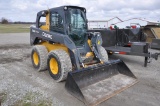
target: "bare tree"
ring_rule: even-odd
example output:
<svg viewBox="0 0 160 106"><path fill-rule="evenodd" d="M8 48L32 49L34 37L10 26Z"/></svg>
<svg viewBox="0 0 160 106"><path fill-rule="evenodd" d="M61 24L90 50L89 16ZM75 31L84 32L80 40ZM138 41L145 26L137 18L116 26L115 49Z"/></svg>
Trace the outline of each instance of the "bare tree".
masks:
<svg viewBox="0 0 160 106"><path fill-rule="evenodd" d="M9 23L8 19L7 19L3 17L1 19L1 23L4 24L8 24Z"/></svg>

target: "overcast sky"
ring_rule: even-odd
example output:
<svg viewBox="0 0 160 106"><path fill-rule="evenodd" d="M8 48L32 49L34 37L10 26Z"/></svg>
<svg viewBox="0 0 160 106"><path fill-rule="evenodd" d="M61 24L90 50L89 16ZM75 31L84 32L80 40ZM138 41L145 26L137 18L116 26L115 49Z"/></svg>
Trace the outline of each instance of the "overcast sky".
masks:
<svg viewBox="0 0 160 106"><path fill-rule="evenodd" d="M154 21L159 21L160 19L160 0L0 0L0 18L3 17L9 19L14 22L15 21L28 21L30 22L35 21L36 17L36 13L41 10L42 10L59 6L64 5L73 5L85 7L87 10L87 16L89 20L106 20L116 16L120 17L122 19L137 18L141 18Z"/></svg>

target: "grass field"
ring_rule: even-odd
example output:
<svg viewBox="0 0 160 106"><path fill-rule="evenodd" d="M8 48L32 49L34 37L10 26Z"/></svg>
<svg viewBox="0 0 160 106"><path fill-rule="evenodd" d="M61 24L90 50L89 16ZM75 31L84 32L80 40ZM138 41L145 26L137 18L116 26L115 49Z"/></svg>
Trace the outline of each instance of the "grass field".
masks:
<svg viewBox="0 0 160 106"><path fill-rule="evenodd" d="M29 32L30 24L0 24L0 33L20 33Z"/></svg>

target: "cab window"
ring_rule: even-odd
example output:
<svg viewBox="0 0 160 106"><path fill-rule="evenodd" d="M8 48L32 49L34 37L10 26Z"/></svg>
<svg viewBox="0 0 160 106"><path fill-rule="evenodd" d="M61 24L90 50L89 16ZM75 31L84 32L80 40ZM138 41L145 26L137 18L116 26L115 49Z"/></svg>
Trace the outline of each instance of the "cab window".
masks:
<svg viewBox="0 0 160 106"><path fill-rule="evenodd" d="M51 21L50 26L50 30L53 31L61 33L64 33L63 22L63 20L61 16L59 15L61 14L59 14L55 12L56 13L51 13L51 17L50 21L51 19L50 23Z"/></svg>

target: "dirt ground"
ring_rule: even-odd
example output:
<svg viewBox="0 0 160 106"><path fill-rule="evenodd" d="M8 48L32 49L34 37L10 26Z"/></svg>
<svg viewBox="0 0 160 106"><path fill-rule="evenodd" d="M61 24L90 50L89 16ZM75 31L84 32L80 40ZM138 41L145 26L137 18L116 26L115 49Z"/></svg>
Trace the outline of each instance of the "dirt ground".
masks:
<svg viewBox="0 0 160 106"><path fill-rule="evenodd" d="M32 66L30 58L30 54L31 48L29 44L29 33L22 33L16 34L0 34L0 99L2 103L1 105L4 106L12 105L13 106L20 106L27 103L31 105L39 105L40 102L42 106L44 105L61 106L84 106L84 104L68 93L64 88L65 82L57 83L51 78L47 70L41 72L37 72ZM160 60L157 61L152 59L152 63L148 64L148 67L143 67L144 57L118 55L114 55L110 58L119 58L123 60L135 75L138 78L139 82L133 86L117 95L102 103L98 106L160 106ZM160 51L156 50L149 50L155 52L160 52Z"/></svg>

